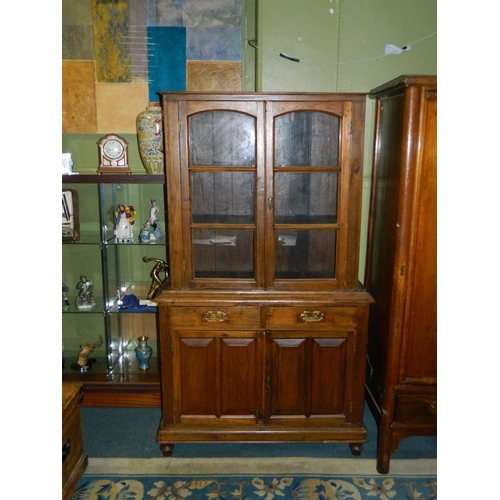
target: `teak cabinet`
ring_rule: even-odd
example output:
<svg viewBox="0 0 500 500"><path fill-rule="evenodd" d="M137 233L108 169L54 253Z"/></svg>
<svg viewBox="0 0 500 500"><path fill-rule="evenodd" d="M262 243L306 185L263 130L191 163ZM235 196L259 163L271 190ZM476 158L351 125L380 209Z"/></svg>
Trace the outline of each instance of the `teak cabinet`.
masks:
<svg viewBox="0 0 500 500"><path fill-rule="evenodd" d="M359 454L366 439L363 416L366 339L370 295L357 283L358 264L365 95L360 94L162 93L165 137L170 283L158 297L162 371L162 418L157 439L165 456L170 456L177 441L237 441L324 440L348 442L354 454Z"/></svg>
<svg viewBox="0 0 500 500"><path fill-rule="evenodd" d="M437 205L436 197L437 173L436 145L437 141L437 77L409 75L401 77L371 91L370 96L376 100L376 137L368 238L368 247L365 285L376 301L370 312L367 365L367 389L368 399L379 426L377 468L380 473L388 473L391 452L397 451L400 439L408 436L436 434L437 382Z"/></svg>

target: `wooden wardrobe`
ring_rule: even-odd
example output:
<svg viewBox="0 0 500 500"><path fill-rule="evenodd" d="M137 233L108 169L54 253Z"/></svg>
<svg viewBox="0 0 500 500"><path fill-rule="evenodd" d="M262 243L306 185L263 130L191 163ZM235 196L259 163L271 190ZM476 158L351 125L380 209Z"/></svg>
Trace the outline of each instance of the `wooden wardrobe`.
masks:
<svg viewBox="0 0 500 500"><path fill-rule="evenodd" d="M376 128L373 176L370 209L365 287L375 300L370 310L367 356L366 386L368 402L377 420L378 434L377 470L381 473L388 473L391 453L397 451L400 439L414 435L435 435L437 430L437 195L437 80L435 76L405 75L372 90L369 96L376 100Z"/></svg>

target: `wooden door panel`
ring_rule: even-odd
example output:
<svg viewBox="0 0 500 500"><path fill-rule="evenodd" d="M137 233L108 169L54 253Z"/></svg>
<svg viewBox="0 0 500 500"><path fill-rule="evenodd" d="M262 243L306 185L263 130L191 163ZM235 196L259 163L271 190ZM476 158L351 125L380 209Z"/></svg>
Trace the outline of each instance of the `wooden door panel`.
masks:
<svg viewBox="0 0 500 500"><path fill-rule="evenodd" d="M181 388L181 406L180 411L181 415L215 415L216 411L216 340L212 338L182 338L180 341L180 348L179 359L181 378L180 382Z"/></svg>
<svg viewBox="0 0 500 500"><path fill-rule="evenodd" d="M250 338L223 338L221 344L221 408L220 413L222 416L249 415L253 415L257 416L258 409L256 393L256 385L257 379L256 372L257 368L256 357L257 343L256 339Z"/></svg>
<svg viewBox="0 0 500 500"><path fill-rule="evenodd" d="M306 393L307 383L306 378L307 374L306 369L306 339L303 338L295 339L275 339L272 343L272 364L271 379L272 383L271 398L271 407L270 411L271 415L306 415Z"/></svg>
<svg viewBox="0 0 500 500"><path fill-rule="evenodd" d="M222 417L243 418L248 423L248 419L256 421L263 406L263 345L262 332L225 332L219 331L201 332L174 332L174 372L179 374L174 389L174 399L177 403L177 418L194 423L200 419L218 420Z"/></svg>
<svg viewBox="0 0 500 500"><path fill-rule="evenodd" d="M311 403L311 414L319 415L322 414L339 414L343 413L344 405L344 396L346 349L347 343L346 339L311 339L312 348L311 375L310 393Z"/></svg>
<svg viewBox="0 0 500 500"><path fill-rule="evenodd" d="M297 416L306 417L344 414L345 399L346 367L347 346L349 342L347 338L312 338L278 338L272 339L270 356L271 372L269 384L271 392L269 413L271 417L282 416ZM343 332L339 332L339 337L343 337Z"/></svg>
<svg viewBox="0 0 500 500"><path fill-rule="evenodd" d="M424 143L420 179L420 201L416 209L418 219L416 235L415 258L409 319L407 327L408 333L406 376L412 378L437 378L437 372L437 195L437 103L435 94L427 102Z"/></svg>

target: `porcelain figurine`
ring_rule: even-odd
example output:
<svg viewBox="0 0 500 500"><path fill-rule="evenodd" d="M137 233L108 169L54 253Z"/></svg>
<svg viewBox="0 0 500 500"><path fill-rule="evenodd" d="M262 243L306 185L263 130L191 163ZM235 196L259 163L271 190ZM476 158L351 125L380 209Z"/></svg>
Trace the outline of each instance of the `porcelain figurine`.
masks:
<svg viewBox="0 0 500 500"><path fill-rule="evenodd" d="M133 241L133 225L135 221L135 217L137 213L132 205L126 206L120 203L118 206L118 211L114 212L115 218L115 228L114 232L117 242L125 243Z"/></svg>
<svg viewBox="0 0 500 500"><path fill-rule="evenodd" d="M62 284L62 309L64 310L68 310L70 306L69 300L67 296L68 290L69 292L69 287L63 283Z"/></svg>
<svg viewBox="0 0 500 500"><path fill-rule="evenodd" d="M93 286L93 282L89 281L85 275L80 275L80 281L77 283L76 288L78 291L77 303L76 304L78 309L93 309L96 305L95 299L92 294Z"/></svg>
<svg viewBox="0 0 500 500"><path fill-rule="evenodd" d="M141 230L139 237L140 242L145 243L149 243L154 242L162 238L162 233L160 229L160 223L156 215L160 212L155 199L151 199L151 207L149 217Z"/></svg>

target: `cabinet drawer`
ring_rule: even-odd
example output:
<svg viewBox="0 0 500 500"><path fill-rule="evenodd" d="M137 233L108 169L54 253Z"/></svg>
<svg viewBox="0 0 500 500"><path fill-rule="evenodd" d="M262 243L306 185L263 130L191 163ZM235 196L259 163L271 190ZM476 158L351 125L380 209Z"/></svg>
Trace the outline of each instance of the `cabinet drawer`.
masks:
<svg viewBox="0 0 500 500"><path fill-rule="evenodd" d="M354 328L356 324L356 307L325 307L307 306L305 307L268 307L266 313L266 327L272 329L305 329L303 327L321 329L329 329L333 327Z"/></svg>
<svg viewBox="0 0 500 500"><path fill-rule="evenodd" d="M66 423L66 427L63 431L62 438L62 449L63 471L63 481L66 474L68 478L73 474L76 467L81 460L84 453L83 446L83 441L81 431L81 424L79 410L78 406L70 409L69 419Z"/></svg>
<svg viewBox="0 0 500 500"><path fill-rule="evenodd" d="M260 328L260 307L219 307L215 304L211 307L171 307L170 312L170 323L172 328L185 327L197 327L205 329L237 329Z"/></svg>
<svg viewBox="0 0 500 500"><path fill-rule="evenodd" d="M399 395L397 399L396 414L396 421L405 424L412 424L435 425L437 422L436 411L437 413L437 394L423 395Z"/></svg>

